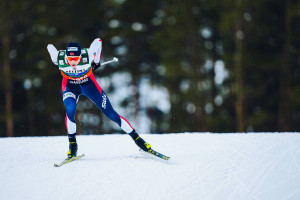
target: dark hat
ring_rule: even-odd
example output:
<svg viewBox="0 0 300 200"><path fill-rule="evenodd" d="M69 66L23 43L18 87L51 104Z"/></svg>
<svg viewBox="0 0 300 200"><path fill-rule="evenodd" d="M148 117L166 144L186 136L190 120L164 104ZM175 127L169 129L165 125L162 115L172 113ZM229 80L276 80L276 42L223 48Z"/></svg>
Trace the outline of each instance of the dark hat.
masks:
<svg viewBox="0 0 300 200"><path fill-rule="evenodd" d="M66 52L67 56L80 56L81 54L81 47L78 43L74 42L69 43L66 47Z"/></svg>

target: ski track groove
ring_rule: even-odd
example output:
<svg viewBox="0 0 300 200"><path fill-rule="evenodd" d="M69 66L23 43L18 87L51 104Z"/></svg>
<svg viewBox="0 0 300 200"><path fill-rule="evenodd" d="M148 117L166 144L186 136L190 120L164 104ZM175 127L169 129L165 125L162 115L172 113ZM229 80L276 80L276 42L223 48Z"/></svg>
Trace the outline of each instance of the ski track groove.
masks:
<svg viewBox="0 0 300 200"><path fill-rule="evenodd" d="M289 167L290 167L290 166L292 163L292 161L295 165L298 171L300 172L300 166L297 161L296 157L297 155L300 151L300 146L298 146L296 151L295 152L291 151L292 155L292 159L291 159Z"/></svg>
<svg viewBox="0 0 300 200"><path fill-rule="evenodd" d="M267 177L270 177L268 176L270 172L270 171L276 167L280 160L284 157L286 153L283 153L279 158L277 157L271 158L271 160L266 164L268 165L264 165L263 169L261 170L261 174L262 174L259 179L256 183L256 185L253 190L253 193L256 193L257 190L261 188L262 187L260 187ZM268 189L267 187L266 190Z"/></svg>

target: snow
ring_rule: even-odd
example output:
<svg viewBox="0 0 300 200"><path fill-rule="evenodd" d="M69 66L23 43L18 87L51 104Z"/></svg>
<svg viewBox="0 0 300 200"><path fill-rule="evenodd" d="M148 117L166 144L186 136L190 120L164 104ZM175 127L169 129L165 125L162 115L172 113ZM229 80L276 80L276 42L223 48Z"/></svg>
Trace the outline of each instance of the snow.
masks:
<svg viewBox="0 0 300 200"><path fill-rule="evenodd" d="M151 143L153 148L172 157L169 161L160 160L140 153L129 136L123 135L78 136L79 153L86 153L85 157L58 168L52 165L61 161L67 156L68 144L66 136L42 137L0 138L0 200L9 200L29 199L34 200L63 200L67 199L78 200L101 199L118 200L122 199L139 200L197 200L201 199L206 200L265 200L300 199L300 133L264 133L230 134L190 133L181 134L171 134L155 135L145 134L141 135L147 142Z"/></svg>

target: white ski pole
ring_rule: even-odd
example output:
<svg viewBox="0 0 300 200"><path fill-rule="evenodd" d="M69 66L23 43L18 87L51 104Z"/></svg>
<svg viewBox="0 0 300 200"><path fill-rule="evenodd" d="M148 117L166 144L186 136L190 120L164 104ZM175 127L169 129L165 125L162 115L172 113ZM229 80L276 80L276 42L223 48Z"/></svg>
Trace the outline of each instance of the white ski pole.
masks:
<svg viewBox="0 0 300 200"><path fill-rule="evenodd" d="M113 59L105 62L101 63L101 66L114 62L118 62L118 58L114 57Z"/></svg>

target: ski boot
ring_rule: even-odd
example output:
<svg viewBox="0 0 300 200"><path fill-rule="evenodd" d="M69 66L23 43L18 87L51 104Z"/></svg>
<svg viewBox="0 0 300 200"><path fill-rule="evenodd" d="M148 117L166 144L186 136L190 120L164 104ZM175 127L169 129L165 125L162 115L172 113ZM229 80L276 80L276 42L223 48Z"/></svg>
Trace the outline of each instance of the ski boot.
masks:
<svg viewBox="0 0 300 200"><path fill-rule="evenodd" d="M147 152L151 149L151 145L150 144L145 142L135 131L134 129L130 134L129 132L129 134L135 142L138 147Z"/></svg>
<svg viewBox="0 0 300 200"><path fill-rule="evenodd" d="M76 157L77 155L78 146L76 140L76 138L74 137L69 137L69 150L67 154L68 155L68 159L73 158L71 157Z"/></svg>

